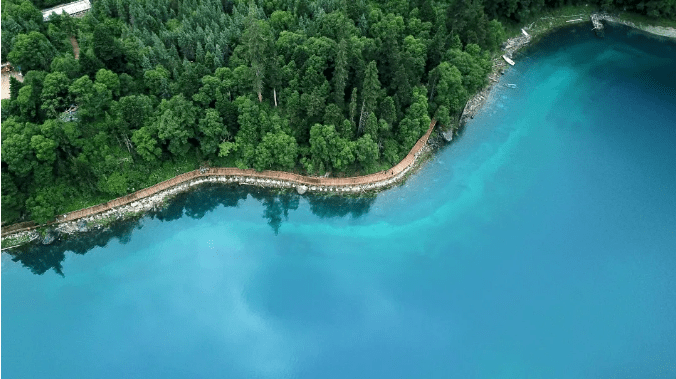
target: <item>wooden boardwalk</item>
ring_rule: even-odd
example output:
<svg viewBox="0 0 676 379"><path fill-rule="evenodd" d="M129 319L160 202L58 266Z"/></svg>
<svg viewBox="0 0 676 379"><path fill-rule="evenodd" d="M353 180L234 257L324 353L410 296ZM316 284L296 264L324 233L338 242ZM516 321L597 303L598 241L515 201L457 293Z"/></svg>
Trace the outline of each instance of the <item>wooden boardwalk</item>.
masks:
<svg viewBox="0 0 676 379"><path fill-rule="evenodd" d="M391 169L368 175L344 178L332 178L312 177L278 171L263 171L259 172L252 169L244 170L236 168L210 168L206 170L196 170L188 172L125 196L97 205L62 215L57 216L54 221L45 225L51 225L71 221L105 212L114 208L120 207L151 196L171 188L199 178L214 177L242 177L260 179L269 179L287 182L297 186L335 188L361 186L387 181L395 178L413 165L417 156L426 144L437 121L433 119L427 131L417 142L405 158ZM2 227L1 237L16 233L30 230L39 227L31 221Z"/></svg>

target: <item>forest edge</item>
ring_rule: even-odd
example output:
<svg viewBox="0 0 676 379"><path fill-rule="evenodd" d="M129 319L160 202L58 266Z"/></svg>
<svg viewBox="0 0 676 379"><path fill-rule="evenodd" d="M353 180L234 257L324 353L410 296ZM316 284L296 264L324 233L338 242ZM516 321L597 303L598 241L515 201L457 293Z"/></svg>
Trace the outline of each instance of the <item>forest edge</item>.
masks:
<svg viewBox="0 0 676 379"><path fill-rule="evenodd" d="M55 220L41 226L31 221L12 225L2 228L2 241L9 245L2 248L15 247L33 240L39 237L38 228L52 228L61 233L71 234L79 231L78 222L93 222L112 218L116 220L122 219L129 215L135 215L156 208L161 205L166 198L191 189L198 185L206 183L216 183L248 185L270 188L294 189L300 194L311 192L331 194L358 194L385 189L402 181L416 164L420 155L424 152L429 138L436 124L436 120L432 120L427 132L420 138L405 158L391 169L367 175L343 178L329 178L305 176L287 172L269 170L258 172L253 169L223 168L203 168L184 173L155 185L98 205L56 216Z"/></svg>
<svg viewBox="0 0 676 379"><path fill-rule="evenodd" d="M428 130L417 142L405 158L390 169L368 175L344 178L328 178L304 176L287 172L269 170L258 172L253 169L221 168L204 168L187 172L152 186L104 203L56 216L52 222L40 225L32 221L19 223L2 227L2 250L19 246L37 239L40 235L37 229L50 228L62 233L71 234L81 231L77 224L81 222L97 222L110 219L118 220L157 208L167 198L189 190L200 184L207 183L232 183L270 188L294 189L303 195L306 191L330 194L358 194L386 189L404 180L412 168L419 162L418 157L423 153L436 122L433 118ZM589 22L589 16L598 13L591 12L587 14L575 15L585 17L568 21L572 16L559 16L558 22L549 21L549 25L535 25L552 17L544 17L522 29L530 32L506 40L502 48L510 57L526 45L552 31L569 25ZM488 84L468 100L460 118L460 127L476 115L486 102L497 80L497 76L505 72L506 66L500 54L496 54ZM653 35L676 39L676 28L636 24L616 16L600 13L600 19L609 22L624 25Z"/></svg>

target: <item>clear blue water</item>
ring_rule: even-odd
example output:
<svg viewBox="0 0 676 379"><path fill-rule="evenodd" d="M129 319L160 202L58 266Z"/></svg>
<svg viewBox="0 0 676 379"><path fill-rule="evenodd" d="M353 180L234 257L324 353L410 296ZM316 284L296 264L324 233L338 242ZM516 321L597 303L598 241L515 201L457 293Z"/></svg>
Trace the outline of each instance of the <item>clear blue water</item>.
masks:
<svg viewBox="0 0 676 379"><path fill-rule="evenodd" d="M180 197L164 212L104 232L16 255L2 254L2 373L8 378L148 378L152 377L303 378L676 378L676 43L656 40L622 28L609 28L604 39L595 39L586 26L556 32L525 54L501 81L518 84L516 89L498 87L485 111L468 124L460 139L443 149L404 185L366 199L330 199L290 194L281 196L247 187L208 188Z"/></svg>

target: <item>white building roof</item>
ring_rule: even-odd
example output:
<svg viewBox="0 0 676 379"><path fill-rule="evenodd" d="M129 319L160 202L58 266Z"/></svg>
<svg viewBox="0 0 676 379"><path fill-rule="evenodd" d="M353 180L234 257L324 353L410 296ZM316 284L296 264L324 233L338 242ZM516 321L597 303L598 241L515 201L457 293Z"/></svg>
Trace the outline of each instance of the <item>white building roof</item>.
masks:
<svg viewBox="0 0 676 379"><path fill-rule="evenodd" d="M65 13L72 15L85 11L89 10L91 8L91 4L89 0L81 0L47 9L42 11L44 21L48 21L50 15L54 12L58 14Z"/></svg>

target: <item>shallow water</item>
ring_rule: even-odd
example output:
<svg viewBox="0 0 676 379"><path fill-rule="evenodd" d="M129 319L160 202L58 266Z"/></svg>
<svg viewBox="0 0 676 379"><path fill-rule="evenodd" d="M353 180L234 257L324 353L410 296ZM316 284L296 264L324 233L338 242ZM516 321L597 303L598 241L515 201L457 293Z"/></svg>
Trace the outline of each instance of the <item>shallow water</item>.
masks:
<svg viewBox="0 0 676 379"><path fill-rule="evenodd" d="M363 200L275 194L246 187L209 187L177 199L168 210L101 233L14 256L2 254L2 375L27 378L116 377L342 378L346 377L521 378L676 377L676 43L654 39L624 28L607 28L605 39L595 39L586 26L557 31L519 59L501 80L518 88L497 87L489 106L469 124L459 139L441 151L402 186Z"/></svg>

